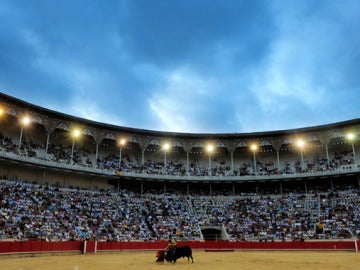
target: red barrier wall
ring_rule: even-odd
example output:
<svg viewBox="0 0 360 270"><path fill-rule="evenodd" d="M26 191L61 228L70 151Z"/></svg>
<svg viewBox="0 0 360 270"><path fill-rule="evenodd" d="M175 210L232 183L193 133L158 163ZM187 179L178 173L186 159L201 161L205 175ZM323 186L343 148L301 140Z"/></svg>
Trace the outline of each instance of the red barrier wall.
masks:
<svg viewBox="0 0 360 270"><path fill-rule="evenodd" d="M82 252L84 243L82 241L60 242L33 241L19 242L13 241L15 242L0 242L0 254L19 253L28 253L49 252Z"/></svg>
<svg viewBox="0 0 360 270"><path fill-rule="evenodd" d="M92 241L50 242L42 241L12 242L4 242L0 242L0 254L31 253L60 252L90 253L111 251L134 250L161 250L166 248L167 242L163 241L153 242L98 242ZM208 241L204 242L200 241L181 242L177 245L188 245L195 250L215 251L236 250L329 250L356 251L356 245L360 248L360 241L359 239L355 245L355 241L316 241L294 242L239 242L217 241Z"/></svg>

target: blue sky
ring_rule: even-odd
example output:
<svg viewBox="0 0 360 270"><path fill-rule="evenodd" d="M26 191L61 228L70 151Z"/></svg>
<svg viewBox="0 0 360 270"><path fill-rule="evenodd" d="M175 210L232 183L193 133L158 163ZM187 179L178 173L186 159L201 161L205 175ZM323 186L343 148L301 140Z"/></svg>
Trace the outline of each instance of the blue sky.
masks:
<svg viewBox="0 0 360 270"><path fill-rule="evenodd" d="M280 130L332 123L360 117L360 1L286 0L282 1L250 0L139 0L107 1L0 0L0 91L15 97L46 108L92 120L123 126L162 131L201 133L235 133Z"/></svg>

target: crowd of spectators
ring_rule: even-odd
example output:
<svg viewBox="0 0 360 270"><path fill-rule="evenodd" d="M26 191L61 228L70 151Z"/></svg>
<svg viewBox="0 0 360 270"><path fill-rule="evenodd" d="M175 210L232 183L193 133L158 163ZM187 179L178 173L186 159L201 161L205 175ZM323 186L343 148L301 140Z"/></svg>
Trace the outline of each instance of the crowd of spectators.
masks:
<svg viewBox="0 0 360 270"><path fill-rule="evenodd" d="M0 240L8 239L17 240L39 239L49 241L93 240L104 241L151 241L167 239L171 237L181 240L203 240L201 229L204 226L223 226L230 241L288 241L314 239L335 239L356 238L360 232L360 189L351 189L334 192L326 191L319 193L310 192L305 194L291 193L280 195L265 195L255 194L240 196L206 196L178 194L168 194L156 195L151 193L139 194L129 190L107 191L95 191L65 188L33 184L16 181L0 180Z"/></svg>
<svg viewBox="0 0 360 270"><path fill-rule="evenodd" d="M127 241L131 240L150 241L166 239L171 235L183 240L202 240L201 226L223 226L229 239L235 241L284 241L302 239L326 239L358 237L360 230L360 208L359 189L353 188L335 192L327 190L304 193L293 190L280 194L248 194L236 196L225 196L221 193L214 196L207 196L196 194L169 193L165 194L148 193L142 194L127 190L107 191L94 191L33 184L14 181L0 180L0 239L13 239L22 240L35 238L50 241L60 241L89 239L103 241ZM164 161L148 160L140 165L125 154L121 162L116 154L101 156L94 163L94 155L81 148L76 148L72 154L71 146L57 145L50 144L45 154L44 146L24 139L20 149L14 144L12 139L0 133L0 151L9 152L29 158L45 159L69 165L73 163L79 166L96 167L116 174L120 167L123 172L153 174L164 174L178 176L209 176L209 166L192 162L187 172L183 161ZM335 154L329 163L323 156L306 163L305 169L298 161L286 162L284 168L278 169L272 161L257 160L257 173L263 175L333 170L340 167L354 164L351 151ZM214 176L243 175L253 175L253 164L249 161L237 165L233 172L225 163L212 165L210 174Z"/></svg>
<svg viewBox="0 0 360 270"><path fill-rule="evenodd" d="M102 156L98 156L96 161L95 155L82 148L74 148L73 152L71 146L49 144L46 154L44 146L31 141L23 140L20 151L11 138L4 136L0 131L0 150L17 154L28 157L48 160L64 164L103 169L108 174L116 174L120 171L128 173L141 174L147 174L181 176L195 176L199 177L212 175L213 176L226 176L267 175L273 175L316 172L326 171L349 167L355 164L351 151L347 151L340 153L334 153L329 163L325 157L310 158L303 167L301 163L298 159L282 162L284 164L282 168L278 168L273 161L257 160L256 165L257 171L254 173L254 165L251 160L241 161L235 166L233 172L227 162L219 163L213 163L209 172L209 165L206 163L198 162L190 163L188 170L186 170L185 162L181 160L176 161L168 160L165 165L163 160L146 160L142 165L129 155L125 155L120 162L119 156L113 153Z"/></svg>

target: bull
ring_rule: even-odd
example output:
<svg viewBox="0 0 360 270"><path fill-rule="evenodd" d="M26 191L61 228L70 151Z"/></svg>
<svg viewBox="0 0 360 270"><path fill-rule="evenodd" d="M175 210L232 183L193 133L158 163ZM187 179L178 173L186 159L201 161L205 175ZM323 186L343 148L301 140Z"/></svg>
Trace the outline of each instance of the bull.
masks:
<svg viewBox="0 0 360 270"><path fill-rule="evenodd" d="M167 251L165 255L165 259L167 262L176 263L177 259L187 257L189 263L190 257L192 261L192 263L194 262L192 254L192 250L189 246L185 245L187 246L181 246L177 247L172 250Z"/></svg>

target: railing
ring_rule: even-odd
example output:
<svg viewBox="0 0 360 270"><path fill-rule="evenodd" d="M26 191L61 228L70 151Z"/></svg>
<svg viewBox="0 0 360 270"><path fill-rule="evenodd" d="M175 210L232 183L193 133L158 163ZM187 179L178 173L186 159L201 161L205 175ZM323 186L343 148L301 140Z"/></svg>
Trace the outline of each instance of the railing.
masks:
<svg viewBox="0 0 360 270"><path fill-rule="evenodd" d="M311 177L317 176L317 177L343 174L356 173L360 172L359 168L350 168L348 169L338 169L330 171L309 172L288 174L268 175L260 175L230 176L181 176L167 175L165 174L161 175L141 173L127 172L123 172L121 175L129 177L137 177L154 179L158 179L177 180L177 179L182 180L186 179L187 180L192 180L196 181L200 180L205 181L203 180L214 181L236 181L243 180L241 181L258 180L268 180L287 179L291 179Z"/></svg>
<svg viewBox="0 0 360 270"><path fill-rule="evenodd" d="M58 168L63 168L73 170L95 173L111 175L115 175L115 172L104 169L100 169L89 167L81 166L76 164L72 164L74 165L64 163L47 160L35 158L33 157L29 157L18 155L12 152L6 152L0 151L0 157L2 157L14 160L19 161L41 165Z"/></svg>
<svg viewBox="0 0 360 270"><path fill-rule="evenodd" d="M267 175L255 175L233 176L185 176L161 174L152 174L132 172L122 172L121 176L132 178L157 179L171 180L204 181L243 181L266 180L289 179L312 177L316 177L336 175L345 175L351 173L360 173L360 168L355 164L351 165L347 165L346 168L340 168L332 170L324 171L308 172L287 174ZM115 170L102 169L82 166L75 164L67 164L53 161L18 155L12 152L8 152L0 151L0 157L28 163L36 164L50 167L59 168L77 171L101 174L104 175L111 175L115 176L116 174Z"/></svg>

